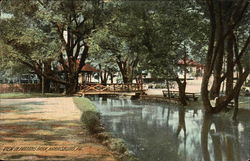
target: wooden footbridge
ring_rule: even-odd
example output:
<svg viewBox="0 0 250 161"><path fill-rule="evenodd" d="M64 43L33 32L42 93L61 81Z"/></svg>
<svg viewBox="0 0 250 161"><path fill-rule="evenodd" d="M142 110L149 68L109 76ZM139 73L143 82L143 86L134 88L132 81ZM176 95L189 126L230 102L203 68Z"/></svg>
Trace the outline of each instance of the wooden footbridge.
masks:
<svg viewBox="0 0 250 161"><path fill-rule="evenodd" d="M79 92L80 94L89 95L97 95L101 94L106 95L118 95L127 94L129 93L133 95L136 93L140 93L145 91L143 88L143 84L131 83L129 84L108 84L104 85L100 84L88 84L80 85L80 89Z"/></svg>

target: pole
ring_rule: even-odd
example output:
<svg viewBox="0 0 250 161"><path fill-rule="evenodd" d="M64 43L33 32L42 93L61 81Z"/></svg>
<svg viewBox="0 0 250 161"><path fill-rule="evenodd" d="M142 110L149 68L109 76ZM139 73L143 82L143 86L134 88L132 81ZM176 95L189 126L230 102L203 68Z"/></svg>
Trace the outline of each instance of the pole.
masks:
<svg viewBox="0 0 250 161"><path fill-rule="evenodd" d="M44 95L44 74L43 76L44 72L44 63L42 63L42 95Z"/></svg>

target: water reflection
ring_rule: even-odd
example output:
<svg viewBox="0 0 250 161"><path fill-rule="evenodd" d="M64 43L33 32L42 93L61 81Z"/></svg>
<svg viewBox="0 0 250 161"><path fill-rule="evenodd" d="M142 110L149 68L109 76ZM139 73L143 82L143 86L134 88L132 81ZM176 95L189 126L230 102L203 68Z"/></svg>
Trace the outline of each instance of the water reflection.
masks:
<svg viewBox="0 0 250 161"><path fill-rule="evenodd" d="M126 99L109 99L95 98L94 101L102 115L103 122L108 130L115 135L122 138L127 142L129 149L137 155L140 160L147 161L191 161L189 160L196 161L235 161L246 160L250 158L250 127L249 112L244 112L242 116L240 112L239 114L240 121L235 123L224 117L204 115L201 110L161 104L151 103L145 103L137 101L133 101Z"/></svg>
<svg viewBox="0 0 250 161"><path fill-rule="evenodd" d="M245 124L248 122L241 121L243 122L231 122L230 120L216 117L217 118L213 118L210 116L206 115L203 117L203 121L201 133L201 138L202 152L204 161L211 161L209 160L222 161L224 160L229 161L237 161L246 160L250 158L250 143L249 126L250 125L242 127L242 123ZM212 147L208 146L209 142L209 141L213 142L211 143ZM243 134L244 135L239 135L239 134ZM249 120L248 123L249 124Z"/></svg>

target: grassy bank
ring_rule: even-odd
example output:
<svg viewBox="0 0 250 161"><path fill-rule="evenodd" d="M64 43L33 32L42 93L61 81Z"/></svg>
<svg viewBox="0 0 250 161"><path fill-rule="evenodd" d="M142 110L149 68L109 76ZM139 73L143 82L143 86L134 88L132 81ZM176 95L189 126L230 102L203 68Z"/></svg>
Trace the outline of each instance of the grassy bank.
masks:
<svg viewBox="0 0 250 161"><path fill-rule="evenodd" d="M91 133L97 133L102 130L100 124L101 126L100 119L100 115L97 111L96 108L90 100L86 98L82 97L74 97L73 99L75 104L82 112L81 120L86 126Z"/></svg>
<svg viewBox="0 0 250 161"><path fill-rule="evenodd" d="M73 99L75 104L82 112L81 120L83 123L87 128L101 143L109 148L114 154L119 161L136 161L137 159L129 153L123 140L118 138L115 138L110 135L106 132L101 124L100 118L100 114L97 110L95 106L88 98L82 97L74 97Z"/></svg>
<svg viewBox="0 0 250 161"><path fill-rule="evenodd" d="M75 105L76 103L76 105L82 112L87 111L92 111L97 112L95 105L87 98L83 97L75 97L73 98Z"/></svg>
<svg viewBox="0 0 250 161"><path fill-rule="evenodd" d="M40 93L3 93L1 94L0 95L0 99L14 99L29 98L44 97L60 97L64 95L57 93L45 93L44 95Z"/></svg>

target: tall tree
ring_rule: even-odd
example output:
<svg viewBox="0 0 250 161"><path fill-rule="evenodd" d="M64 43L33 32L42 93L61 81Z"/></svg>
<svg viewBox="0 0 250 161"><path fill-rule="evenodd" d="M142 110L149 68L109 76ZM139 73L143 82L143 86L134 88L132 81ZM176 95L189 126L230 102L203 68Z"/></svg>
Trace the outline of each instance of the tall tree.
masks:
<svg viewBox="0 0 250 161"><path fill-rule="evenodd" d="M85 61L88 56L89 45L87 44L87 40L92 31L96 30L100 26L107 16L102 17L105 6L103 1L99 0L92 1L78 0L74 0L70 1L66 0L56 1L41 0L37 1L32 1L28 0L23 3L15 1L5 1L5 5L6 7L5 12L13 14L13 18L20 18L19 21L29 19L32 23L31 28L37 28L38 32L42 28L50 31L57 35L61 43L62 47L58 52L58 58L56 61L59 65L63 67L64 77L53 77L57 75L56 73L50 75L42 72L42 67L38 65L37 60L35 65L28 62L24 62L36 71L40 75L42 75L46 78L51 80L66 85L66 94L71 94L75 92L77 88L78 79L78 75L82 68L85 64ZM52 68L48 67L52 73ZM27 46L30 44L26 44L23 46ZM50 41L43 41L48 43ZM57 63L53 64L57 65Z"/></svg>
<svg viewBox="0 0 250 161"><path fill-rule="evenodd" d="M27 73L31 71L35 72L41 79L42 64L45 64L45 70L43 73L47 75L48 77L52 77L51 72L51 68L48 66L51 66L50 62L57 57L57 52L60 51L60 44L57 40L58 38L56 34L47 29L45 26L41 27L35 26L38 25L31 20L24 21L24 16L15 16L13 15L5 19L1 19L2 25L0 26L1 30L1 51L2 56L6 59L6 63L11 62L15 64L20 64L24 65L30 69ZM49 79L45 79L46 85L49 89ZM56 77L53 77L56 80Z"/></svg>
<svg viewBox="0 0 250 161"><path fill-rule="evenodd" d="M250 71L250 67L249 63L243 63L244 60L243 57L249 56L249 46L250 42L249 25L249 1L245 0L230 1L218 1L206 0L206 5L209 17L210 23L210 35L209 46L208 51L206 57L206 65L201 87L202 97L203 103L206 111L212 113L219 112L225 108L229 102L235 98L237 99L242 85L248 76ZM226 91L224 95L221 92L221 85L226 79ZM212 107L210 100L216 98L214 97L218 97L217 102L215 107ZM208 87L209 80L213 75L213 82L212 87L209 92ZM238 78L236 79L236 83L234 83L234 70L238 71ZM226 68L222 68L224 60Z"/></svg>
<svg viewBox="0 0 250 161"><path fill-rule="evenodd" d="M85 61L88 56L89 45L87 44L87 40L92 31L96 30L104 19L104 17L102 17L104 8L103 9L104 3L102 0L88 1L70 1L66 0L58 1L46 1L39 1L45 11L50 13L48 20L56 28L57 32L60 36L60 39L63 45L63 49L59 57L59 62L62 66L64 71L66 82L66 93L75 93L77 89L78 81L78 76L81 71L82 67L85 65ZM40 16L44 16L42 13Z"/></svg>
<svg viewBox="0 0 250 161"><path fill-rule="evenodd" d="M119 69L123 79L123 83L131 83L135 77L135 72L139 64L139 61L143 56L145 49L144 45L142 43L142 37L141 39L142 34L140 26L142 23L141 19L143 15L142 13L144 12L138 2L129 2L117 2L113 7L111 20L109 21L103 29L98 31L93 37L93 42L99 46L99 55L103 55L105 53L108 58L112 58L116 63Z"/></svg>
<svg viewBox="0 0 250 161"><path fill-rule="evenodd" d="M157 5L155 9L151 11L148 17L152 23L150 24L152 29L145 32L148 37L145 37L145 45L147 46L149 53L145 63L145 66L152 69L161 76L167 79L172 79L176 81L179 88L179 92L180 100L183 105L187 105L185 93L186 88L187 60L188 58L197 59L201 59L202 57L201 52L205 50L203 44L207 41L206 30L206 26L207 22L203 20L203 18L200 11L195 7L195 3L188 3L189 1L169 1L165 2L161 2ZM184 73L184 78L180 79L178 75L179 71ZM179 60L183 60L183 66L179 66L178 63Z"/></svg>

